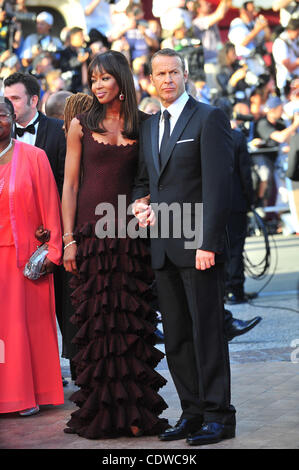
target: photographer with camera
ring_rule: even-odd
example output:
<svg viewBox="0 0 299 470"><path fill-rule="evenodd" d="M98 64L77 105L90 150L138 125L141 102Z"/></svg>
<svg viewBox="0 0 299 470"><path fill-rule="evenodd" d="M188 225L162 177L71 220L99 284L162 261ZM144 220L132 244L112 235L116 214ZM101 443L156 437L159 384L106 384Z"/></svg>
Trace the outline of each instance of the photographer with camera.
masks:
<svg viewBox="0 0 299 470"><path fill-rule="evenodd" d="M280 24L284 29L287 25L291 18L299 18L299 0L274 0L272 6L273 11L277 12L278 10L280 13Z"/></svg>
<svg viewBox="0 0 299 470"><path fill-rule="evenodd" d="M50 52L54 54L62 48L62 44L59 38L52 36L51 31L54 22L54 18L49 12L44 11L37 15L36 20L36 33L31 34L25 39L20 55L22 63L25 68L29 68L35 58L42 52Z"/></svg>
<svg viewBox="0 0 299 470"><path fill-rule="evenodd" d="M72 27L68 34L68 47L64 48L60 53L60 60L59 67L62 72L62 77L67 83L67 90L74 93L81 92L88 88L87 81L87 64L90 57L91 50L86 45L83 29L79 27Z"/></svg>
<svg viewBox="0 0 299 470"><path fill-rule="evenodd" d="M285 31L284 31L274 40L273 45L272 52L276 68L276 82L281 95L285 96L286 85L291 82L292 79L299 76L299 18L295 19L291 19L288 24Z"/></svg>
<svg viewBox="0 0 299 470"><path fill-rule="evenodd" d="M240 62L237 57L234 44L228 41L223 46L218 55L218 71L215 77L220 95L230 97L234 101L237 92L242 92L245 98L245 91L249 86L245 80L247 73L249 67L245 64Z"/></svg>
<svg viewBox="0 0 299 470"><path fill-rule="evenodd" d="M194 29L195 36L199 38L203 44L204 52L205 62L216 63L217 61L217 51L221 48L222 44L221 38L218 26L218 24L225 16L231 6L231 0L221 0L216 9L212 11L212 6L210 2L206 0L197 0L193 2L193 8L196 14L196 15L192 22Z"/></svg>
<svg viewBox="0 0 299 470"><path fill-rule="evenodd" d="M6 57L0 57L0 61L4 62L11 52L15 52L20 46L22 35L22 31L21 24L15 20L13 12L11 9L11 5L4 1L0 2L0 55L7 51Z"/></svg>
<svg viewBox="0 0 299 470"><path fill-rule="evenodd" d="M126 9L126 13L129 20L129 27L124 34L124 36L129 46L130 50L130 56L132 61L138 57L147 56L159 49L159 43L157 39L151 32L148 26L148 23L143 19L144 15L143 11L140 7L133 4Z"/></svg>
<svg viewBox="0 0 299 470"><path fill-rule="evenodd" d="M15 14L11 3L7 1L0 1L0 79L2 80L12 72L10 71L17 71L22 67L18 57L18 54L22 39L22 27L20 22L16 20Z"/></svg>
<svg viewBox="0 0 299 470"><path fill-rule="evenodd" d="M245 61L251 71L257 76L265 72L266 68L263 58L264 52L265 54L264 45L265 41L269 39L271 34L266 18L261 15L258 15L253 1L245 1L240 10L240 16L232 21L229 29L228 38L235 46L237 56Z"/></svg>
<svg viewBox="0 0 299 470"><path fill-rule="evenodd" d="M276 189L274 177L275 165L280 149L281 144L289 143L290 139L295 133L299 127L299 115L295 113L293 121L288 127L282 119L283 109L283 103L279 97L275 96L271 96L268 100L265 107L266 116L257 121L255 138L252 142L253 148L255 147L256 151L251 153L258 174L260 179L259 199L256 204L261 207L274 204L276 199Z"/></svg>

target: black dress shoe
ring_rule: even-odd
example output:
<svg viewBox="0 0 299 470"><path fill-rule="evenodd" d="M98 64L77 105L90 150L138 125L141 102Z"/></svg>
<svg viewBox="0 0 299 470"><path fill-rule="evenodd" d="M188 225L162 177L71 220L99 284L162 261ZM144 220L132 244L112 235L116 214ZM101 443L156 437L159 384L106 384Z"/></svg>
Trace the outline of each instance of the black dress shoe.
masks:
<svg viewBox="0 0 299 470"><path fill-rule="evenodd" d="M226 295L224 300L226 304L233 305L245 303L248 303L248 298L245 294L239 295L237 295L231 292L228 292Z"/></svg>
<svg viewBox="0 0 299 470"><path fill-rule="evenodd" d="M241 321L243 320L233 318L233 319L230 323L225 325L225 334L228 341L231 341L234 337L242 335L246 333L256 326L262 319L262 317L258 316L250 320L246 321Z"/></svg>
<svg viewBox="0 0 299 470"><path fill-rule="evenodd" d="M200 428L202 424L202 418L193 418L191 419L180 419L174 427L169 428L162 433L158 436L160 440L166 441L170 441L175 440L186 438L189 434L194 432Z"/></svg>
<svg viewBox="0 0 299 470"><path fill-rule="evenodd" d="M221 441L225 439L229 439L235 437L235 425L226 425L213 422L203 424L200 430L192 434L187 437L186 442L190 445L206 445L216 443Z"/></svg>
<svg viewBox="0 0 299 470"><path fill-rule="evenodd" d="M253 292L240 294L239 295L232 292L227 292L224 300L226 304L233 305L245 303L258 297L258 293L257 292Z"/></svg>

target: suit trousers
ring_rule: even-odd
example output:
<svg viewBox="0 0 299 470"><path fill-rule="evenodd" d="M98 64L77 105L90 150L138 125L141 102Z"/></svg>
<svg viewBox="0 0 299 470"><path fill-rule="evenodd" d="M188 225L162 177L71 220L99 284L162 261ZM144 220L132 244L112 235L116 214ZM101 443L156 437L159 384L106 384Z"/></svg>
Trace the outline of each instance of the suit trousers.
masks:
<svg viewBox="0 0 299 470"><path fill-rule="evenodd" d="M243 212L232 212L230 215L228 225L229 247L229 258L226 267L226 278L225 287L226 293L230 292L237 296L243 297L244 293L244 286L245 280L243 255L244 247L247 231L247 214Z"/></svg>
<svg viewBox="0 0 299 470"><path fill-rule="evenodd" d="M228 344L224 334L224 307L223 303L224 269L222 264L216 265L204 271L197 270L193 268L181 268L176 266L167 258L163 268L155 271L160 309L162 316L166 355L169 369L180 399L182 410L182 418L200 418L207 422L216 422L226 424L235 424L235 410L230 401L230 370L228 348Z"/></svg>

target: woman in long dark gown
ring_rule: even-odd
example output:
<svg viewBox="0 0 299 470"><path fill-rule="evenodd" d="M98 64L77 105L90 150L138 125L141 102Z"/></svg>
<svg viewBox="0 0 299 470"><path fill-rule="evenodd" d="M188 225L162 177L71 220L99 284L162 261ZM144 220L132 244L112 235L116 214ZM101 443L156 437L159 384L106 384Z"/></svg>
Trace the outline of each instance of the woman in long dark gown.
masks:
<svg viewBox="0 0 299 470"><path fill-rule="evenodd" d="M90 87L93 94L93 104L88 112L73 119L68 134L64 185L62 203L64 230L64 265L66 270L73 273L72 284L72 297L75 313L72 318L79 330L74 340L80 350L74 359L77 377L76 384L81 388L70 397L80 407L72 415L65 432L74 433L87 438L101 438L158 434L168 426L167 420L158 417L167 406L158 391L167 381L154 370L164 355L154 347L156 312L150 307L152 275L148 251L140 239L122 238L116 234L130 221L130 216L119 218L115 237L98 238L95 234L96 225L100 217L95 214L98 203L109 203L117 210L118 195L125 196L128 206L131 199L131 190L137 168L138 152L138 127L141 116L138 111L133 80L127 60L121 53L110 51L96 57L90 65L88 74Z"/></svg>
<svg viewBox="0 0 299 470"><path fill-rule="evenodd" d="M77 347L72 341L77 331L77 326L69 321L74 312L70 296L71 292L69 284L72 274L69 272L64 271L63 282L61 283L62 295L63 314L62 357L69 359L71 376L72 380L76 379L75 367L73 365L73 358L77 352ZM67 138L68 131L72 120L76 115L88 111L92 104L92 96L81 92L70 95L66 100L64 110L64 130L66 138Z"/></svg>

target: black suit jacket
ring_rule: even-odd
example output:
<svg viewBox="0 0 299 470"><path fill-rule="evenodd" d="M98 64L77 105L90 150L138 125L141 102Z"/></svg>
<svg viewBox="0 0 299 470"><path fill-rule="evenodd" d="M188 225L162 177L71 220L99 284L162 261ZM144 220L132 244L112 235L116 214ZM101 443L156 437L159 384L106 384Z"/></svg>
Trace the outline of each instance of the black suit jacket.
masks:
<svg viewBox="0 0 299 470"><path fill-rule="evenodd" d="M247 142L243 133L233 128L232 133L234 149L234 160L233 183L232 212L247 212L254 201L253 185L252 178L252 169L251 157L247 149Z"/></svg>
<svg viewBox="0 0 299 470"><path fill-rule="evenodd" d="M63 124L63 121L58 119L48 117L41 113L40 114L40 119L37 134L35 145L45 151L49 160L57 185L60 196L62 195L63 182L64 178L64 170L66 151L66 141L64 132L62 128Z"/></svg>
<svg viewBox="0 0 299 470"><path fill-rule="evenodd" d="M58 119L48 117L40 112L40 118L36 137L35 146L42 149L46 152L49 161L55 178L59 193L61 198L64 178L64 170L66 150L66 141L64 132L62 128L63 124L63 121Z"/></svg>
<svg viewBox="0 0 299 470"><path fill-rule="evenodd" d="M215 261L224 261L224 255L226 247L226 226L231 207L232 174L233 168L233 147L231 129L228 119L222 110L199 102L190 97L174 128L169 140L167 150L167 160L160 172L159 165L159 154L158 141L160 112L143 122L140 129L140 152L139 167L133 191L133 201L150 193L151 203L159 204L163 202L168 204L177 203L183 208L183 203L190 203L191 221L195 222L195 203L203 203L203 221L195 227L197 232L202 231L202 243L196 247L217 253ZM183 235L179 238L151 238L151 247L152 263L154 270L163 267L166 253L174 264L181 267L195 267L195 256L196 248L186 250L185 243L188 239L181 230Z"/></svg>

